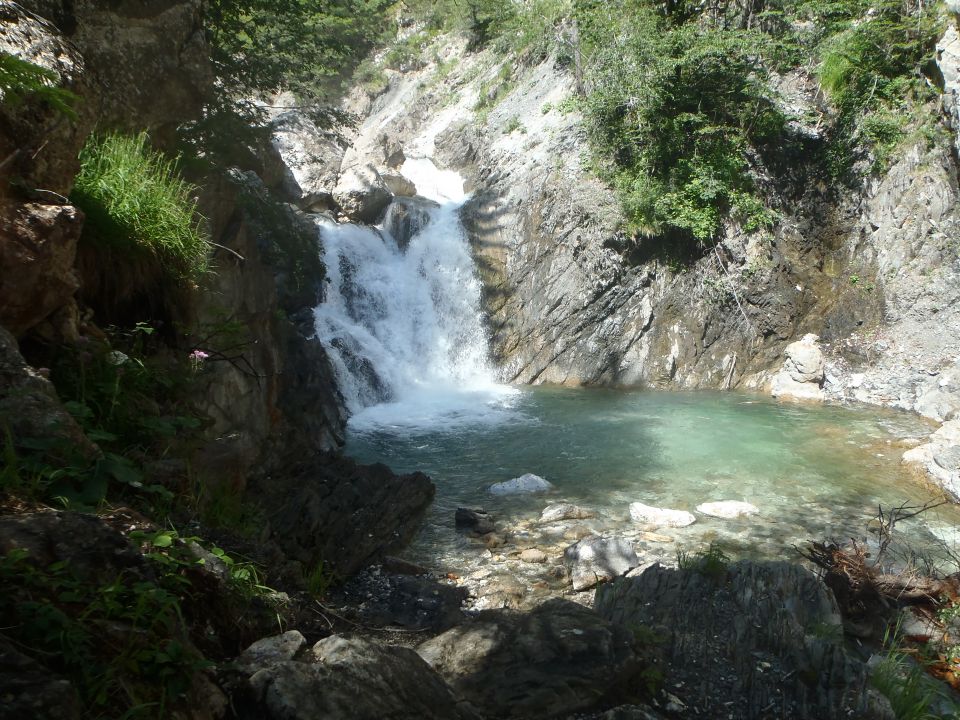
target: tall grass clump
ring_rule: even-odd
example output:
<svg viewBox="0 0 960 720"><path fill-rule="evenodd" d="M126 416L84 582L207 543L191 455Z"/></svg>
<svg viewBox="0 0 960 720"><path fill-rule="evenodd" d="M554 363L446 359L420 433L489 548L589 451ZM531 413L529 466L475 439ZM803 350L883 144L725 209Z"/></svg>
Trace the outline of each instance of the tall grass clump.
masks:
<svg viewBox="0 0 960 720"><path fill-rule="evenodd" d="M208 243L201 230L193 196L195 188L180 177L176 169L176 163L150 148L146 134L132 136L113 133L91 138L80 153L81 168L70 199L86 213L85 236L96 244L154 260L169 273L182 280L197 280L206 272Z"/></svg>

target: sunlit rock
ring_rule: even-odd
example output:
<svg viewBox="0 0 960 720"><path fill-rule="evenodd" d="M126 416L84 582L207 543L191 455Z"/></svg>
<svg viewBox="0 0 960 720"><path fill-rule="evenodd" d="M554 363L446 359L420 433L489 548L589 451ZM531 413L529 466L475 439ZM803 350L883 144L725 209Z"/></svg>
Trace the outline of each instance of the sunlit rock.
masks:
<svg viewBox="0 0 960 720"><path fill-rule="evenodd" d="M824 357L819 345L818 335L807 334L800 340L790 344L784 350L785 359L782 368L774 377L771 384L771 393L775 398L822 401L825 397L822 387L824 380Z"/></svg>
<svg viewBox="0 0 960 720"><path fill-rule="evenodd" d="M507 481L495 483L488 488L489 493L496 495L528 494L546 492L554 488L553 484L541 477L531 473L525 474Z"/></svg>
<svg viewBox="0 0 960 720"><path fill-rule="evenodd" d="M654 507L637 502L629 504L630 518L635 522L661 527L686 527L696 522L696 517L691 513L687 511Z"/></svg>
<svg viewBox="0 0 960 720"><path fill-rule="evenodd" d="M621 537L606 538L597 536L591 536L582 539L564 551L564 564L570 573L574 591L581 591L623 575L640 562L632 543Z"/></svg>
<svg viewBox="0 0 960 720"><path fill-rule="evenodd" d="M755 505L750 503L741 501L717 501L700 504L696 507L696 511L709 516L724 519L731 519L754 514L760 511Z"/></svg>

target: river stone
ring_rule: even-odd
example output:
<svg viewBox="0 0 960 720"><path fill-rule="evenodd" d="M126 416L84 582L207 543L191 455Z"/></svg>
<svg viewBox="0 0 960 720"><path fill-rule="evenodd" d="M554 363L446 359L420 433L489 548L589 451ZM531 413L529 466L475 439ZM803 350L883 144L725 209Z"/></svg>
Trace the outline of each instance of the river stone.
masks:
<svg viewBox="0 0 960 720"><path fill-rule="evenodd" d="M724 519L732 519L757 513L759 509L751 503L739 501L718 501L700 504L696 507L696 511L709 516Z"/></svg>
<svg viewBox="0 0 960 720"><path fill-rule="evenodd" d="M545 563L548 558L545 552L538 549L532 548L521 551L519 557L520 560L527 563Z"/></svg>
<svg viewBox="0 0 960 720"><path fill-rule="evenodd" d="M506 481L493 484L488 488L488 492L495 495L530 494L535 493L546 492L552 489L553 484L541 477L531 473L527 473L516 478Z"/></svg>
<svg viewBox="0 0 960 720"><path fill-rule="evenodd" d="M289 661L278 663L256 673L249 682L258 713L256 717L266 720L381 720L452 720L469 717L462 714L452 693L442 680L412 649L392 646L381 646L364 639L333 636L319 642L312 648L317 664Z"/></svg>
<svg viewBox="0 0 960 720"><path fill-rule="evenodd" d="M235 661L237 668L249 675L278 662L292 660L296 655L306 644L306 639L298 630L292 630L279 635L260 639L249 646Z"/></svg>
<svg viewBox="0 0 960 720"><path fill-rule="evenodd" d="M695 516L691 513L686 511L653 507L639 502L630 503L629 510L631 519L635 522L661 527L686 527L696 522Z"/></svg>
<svg viewBox="0 0 960 720"><path fill-rule="evenodd" d="M634 648L632 633L625 628L609 623L587 608L565 600L553 599L526 613L506 611L484 611L474 621L457 627L420 645L416 651L449 682L455 692L471 702L486 716L500 718L542 718L563 717L604 705L626 685L635 680L640 663Z"/></svg>
<svg viewBox="0 0 960 720"><path fill-rule="evenodd" d="M545 523L557 522L564 520L575 520L586 519L594 517L594 513L571 503L560 503L547 506L542 512L540 518L540 522Z"/></svg>
<svg viewBox="0 0 960 720"><path fill-rule="evenodd" d="M595 610L608 621L629 626L666 627L663 674L670 679L671 690L688 708L683 717L718 717L717 708L723 708L722 717L734 720L761 720L775 716L801 720L839 720L843 718L868 718L871 701L865 666L845 651L842 620L834 596L810 571L793 563L740 561L727 567L721 576L690 569L673 569L654 564L638 577L621 579L597 589Z"/></svg>
<svg viewBox="0 0 960 720"><path fill-rule="evenodd" d="M639 559L631 543L624 538L617 537L607 538L596 536L589 536L568 547L564 552L564 564L570 574L574 591L581 591L603 582L609 581L625 573L639 564Z"/></svg>
<svg viewBox="0 0 960 720"><path fill-rule="evenodd" d="M479 508L472 508L458 507L455 512L455 522L457 530L472 532L478 535L484 535L493 532L495 528L493 519L491 515L485 511Z"/></svg>

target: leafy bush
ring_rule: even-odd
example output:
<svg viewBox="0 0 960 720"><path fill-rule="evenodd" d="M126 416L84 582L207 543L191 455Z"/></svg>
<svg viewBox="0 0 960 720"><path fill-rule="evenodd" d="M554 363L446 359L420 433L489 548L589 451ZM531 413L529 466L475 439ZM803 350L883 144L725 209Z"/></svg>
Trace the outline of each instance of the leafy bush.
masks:
<svg viewBox="0 0 960 720"><path fill-rule="evenodd" d="M761 32L705 29L695 24L674 24L651 7L622 1L608 13L594 8L578 15L586 54L591 58L586 73L586 95L582 103L601 171L617 188L633 232L659 235L675 227L704 242L715 234L723 218L731 213L751 228L768 224L772 217L760 201L749 173L747 150L779 139L785 119L771 102L758 52L765 46Z"/></svg>
<svg viewBox="0 0 960 720"><path fill-rule="evenodd" d="M87 214L83 237L95 243L111 247L134 256L147 257L178 279L197 280L206 272L208 246L195 211L194 188L179 177L175 162L150 149L146 135L107 134L92 137L80 153L81 168L70 199Z"/></svg>

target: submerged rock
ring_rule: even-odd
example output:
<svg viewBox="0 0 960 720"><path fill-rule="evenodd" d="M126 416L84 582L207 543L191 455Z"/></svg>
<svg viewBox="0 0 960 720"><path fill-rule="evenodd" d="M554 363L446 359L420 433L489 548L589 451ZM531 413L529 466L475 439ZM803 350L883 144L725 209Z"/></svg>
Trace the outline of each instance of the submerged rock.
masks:
<svg viewBox="0 0 960 720"><path fill-rule="evenodd" d="M556 598L524 614L507 611L489 611L481 613L476 621L459 626L420 645L416 651L451 684L455 692L471 702L486 716L500 718L542 718L563 717L604 705L621 690L635 682L640 661L633 645L633 634L625 628L609 623L588 608Z"/></svg>
<svg viewBox="0 0 960 720"><path fill-rule="evenodd" d="M541 477L531 473L527 473L516 478L506 481L493 484L488 488L488 492L495 495L502 495L519 494L547 492L553 488L553 484Z"/></svg>
<svg viewBox="0 0 960 720"><path fill-rule="evenodd" d="M564 553L564 564L570 574L574 591L581 591L623 575L640 562L632 544L626 539L617 537L609 538L590 535L567 548Z"/></svg>
<svg viewBox="0 0 960 720"><path fill-rule="evenodd" d="M526 563L546 563L549 557L541 550L533 548L523 550L519 555L520 560Z"/></svg>
<svg viewBox="0 0 960 720"><path fill-rule="evenodd" d="M316 643L312 652L318 663L312 664L290 661L278 663L253 675L249 682L257 714L245 715L265 720L380 720L387 718L398 720L452 720L469 717L461 712L452 693L442 680L417 653L407 648L379 646L368 640L334 636Z"/></svg>
<svg viewBox="0 0 960 720"><path fill-rule="evenodd" d="M478 508L472 508L458 507L455 512L455 521L457 530L470 532L480 535L485 535L494 531L495 527L493 518L490 514L483 510Z"/></svg>
<svg viewBox="0 0 960 720"><path fill-rule="evenodd" d="M656 526L675 527L686 527L696 522L696 517L691 513L687 511L659 508L636 502L629 505L630 518L635 522Z"/></svg>
<svg viewBox="0 0 960 720"><path fill-rule="evenodd" d="M700 504L696 507L696 511L709 516L724 519L731 519L753 514L759 512L759 509L754 505L750 503L741 501L718 501Z"/></svg>
<svg viewBox="0 0 960 720"><path fill-rule="evenodd" d="M722 717L737 720L759 720L775 716L803 720L832 720L880 717L870 714L875 700L869 688L865 666L845 651L842 621L834 596L814 575L801 566L784 562L757 563L744 561L720 569L721 574L652 566L638 577L622 579L598 589L595 610L607 620L625 625L670 629L664 634L665 674L670 680L672 691L689 710L683 716Z"/></svg>
<svg viewBox="0 0 960 720"><path fill-rule="evenodd" d="M540 523L547 523L556 522L564 520L576 520L593 518L596 514L571 503L560 503L547 506L542 512L540 518Z"/></svg>

